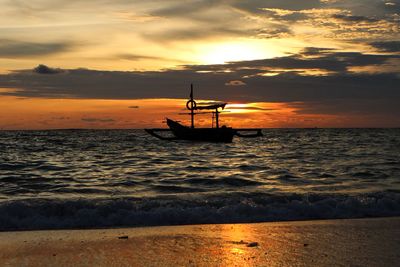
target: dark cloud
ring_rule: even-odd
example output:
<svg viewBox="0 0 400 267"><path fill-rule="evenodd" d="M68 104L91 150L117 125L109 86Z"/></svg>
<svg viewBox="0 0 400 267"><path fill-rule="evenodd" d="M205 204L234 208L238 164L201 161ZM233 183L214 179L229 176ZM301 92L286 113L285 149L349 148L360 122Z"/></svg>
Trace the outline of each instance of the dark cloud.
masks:
<svg viewBox="0 0 400 267"><path fill-rule="evenodd" d="M205 101L200 100L196 102L198 103L197 104L205 106L208 105L216 105L225 104L225 102L217 101Z"/></svg>
<svg viewBox="0 0 400 267"><path fill-rule="evenodd" d="M399 55L364 54L356 52L340 52L327 48L314 48L310 47L298 54L270 59L235 62L218 65L188 65L179 70L121 72L117 71L99 71L84 69L77 69L65 71L62 75L32 75L31 72L21 71L0 75L0 87L15 89L0 94L24 97L33 97L119 99L165 98L185 98L188 93L188 84L195 83L195 97L202 99L214 98L223 101L260 102L272 102L311 103L313 107L321 112L336 113L345 111L354 112L375 113L379 110L390 112L387 116L395 114L400 116L400 106L394 104L400 102L400 77L398 73L355 73L348 69L352 67L363 67L378 68L389 60L398 59ZM315 70L328 71L322 75L307 74L307 70ZM247 86L226 86L233 81L242 81ZM303 112L314 112L314 110L304 108ZM98 118L85 118L88 122ZM337 103L337 109L332 103Z"/></svg>
<svg viewBox="0 0 400 267"><path fill-rule="evenodd" d="M231 81L230 81L224 84L227 86L244 86L247 84L240 80L233 80Z"/></svg>
<svg viewBox="0 0 400 267"><path fill-rule="evenodd" d="M136 105L137 106L129 106L128 108L134 109L138 109L140 107Z"/></svg>
<svg viewBox="0 0 400 267"><path fill-rule="evenodd" d="M380 21L374 18L363 16L346 15L342 14L336 14L332 16L333 18L348 22L352 23L367 22L375 22Z"/></svg>
<svg viewBox="0 0 400 267"><path fill-rule="evenodd" d="M381 65L391 59L400 58L398 55L385 55L363 54L359 52L337 52L329 48L320 48L308 47L298 54L282 57L267 59L235 62L231 62L227 64L215 65L198 65L186 66L188 69L196 71L223 71L227 69L232 70L243 71L249 75L261 72L264 70L282 69L291 70L297 70L301 69L305 70L310 69L317 69L334 72L347 72L349 67L360 66L366 66Z"/></svg>
<svg viewBox="0 0 400 267"><path fill-rule="evenodd" d="M34 74L35 73L42 74L55 74L65 72L61 69L57 68L51 68L45 65L41 64L38 65L38 66L33 69Z"/></svg>
<svg viewBox="0 0 400 267"><path fill-rule="evenodd" d="M340 0L338 1L326 1L324 5L325 8L333 8L338 9L349 12L357 16L376 17L384 17L388 12L388 8L382 0Z"/></svg>
<svg viewBox="0 0 400 267"><path fill-rule="evenodd" d="M400 41L382 41L378 42L372 42L371 45L378 49L382 51L389 52L400 52Z"/></svg>
<svg viewBox="0 0 400 267"><path fill-rule="evenodd" d="M321 1L317 0L298 1L284 0L271 0L267 1L263 0L249 0L245 1L239 0L232 1L232 6L241 10L252 13L262 13L264 8L272 8L290 10L302 10L307 9L318 8L322 5Z"/></svg>
<svg viewBox="0 0 400 267"><path fill-rule="evenodd" d="M303 55L313 55L313 56L317 55L321 55L323 53L330 52L334 52L335 49L330 48L314 47L305 47L301 53Z"/></svg>
<svg viewBox="0 0 400 267"><path fill-rule="evenodd" d="M65 42L43 43L38 43L21 41L4 39L0 39L0 58L13 58L32 57L36 57L40 56L56 54L68 51L73 47L72 43Z"/></svg>

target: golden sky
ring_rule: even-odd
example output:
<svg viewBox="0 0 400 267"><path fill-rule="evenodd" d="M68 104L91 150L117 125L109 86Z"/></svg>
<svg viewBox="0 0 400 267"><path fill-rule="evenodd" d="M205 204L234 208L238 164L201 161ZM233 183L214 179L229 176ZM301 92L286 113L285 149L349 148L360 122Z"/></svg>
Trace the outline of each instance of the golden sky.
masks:
<svg viewBox="0 0 400 267"><path fill-rule="evenodd" d="M182 112L190 83L195 83L195 98L220 100L235 104L222 118L226 124L237 127L400 127L400 91L400 0L312 0L304 1L274 0L267 1L255 0L244 1L234 0L163 0L149 1L105 0L80 1L68 0L0 0L0 129L97 128L126 128L161 127L166 116L178 118L184 122L185 118L175 114ZM208 125L209 117L199 117L199 124Z"/></svg>

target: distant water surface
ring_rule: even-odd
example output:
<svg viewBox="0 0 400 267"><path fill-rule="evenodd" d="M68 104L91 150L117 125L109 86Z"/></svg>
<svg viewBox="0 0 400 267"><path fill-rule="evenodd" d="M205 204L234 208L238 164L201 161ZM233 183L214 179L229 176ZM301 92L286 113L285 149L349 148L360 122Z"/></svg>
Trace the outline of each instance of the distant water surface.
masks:
<svg viewBox="0 0 400 267"><path fill-rule="evenodd" d="M0 131L0 230L22 229L78 228L199 223L252 222L302 219L345 218L400 215L400 129L264 129L262 138L246 139L236 138L231 144L194 143L183 141L162 141L148 135L143 130L68 130L46 131Z"/></svg>

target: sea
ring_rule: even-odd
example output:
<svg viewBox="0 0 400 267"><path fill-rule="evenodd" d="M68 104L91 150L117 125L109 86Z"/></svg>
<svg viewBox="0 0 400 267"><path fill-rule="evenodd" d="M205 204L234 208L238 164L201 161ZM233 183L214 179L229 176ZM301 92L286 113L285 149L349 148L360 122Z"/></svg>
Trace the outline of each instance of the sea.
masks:
<svg viewBox="0 0 400 267"><path fill-rule="evenodd" d="M209 143L181 141L162 141L147 134L142 130L58 130L36 131L0 131L0 230L69 229L217 223L232 223L396 216L400 216L400 129L264 129L262 138L234 138L233 143Z"/></svg>

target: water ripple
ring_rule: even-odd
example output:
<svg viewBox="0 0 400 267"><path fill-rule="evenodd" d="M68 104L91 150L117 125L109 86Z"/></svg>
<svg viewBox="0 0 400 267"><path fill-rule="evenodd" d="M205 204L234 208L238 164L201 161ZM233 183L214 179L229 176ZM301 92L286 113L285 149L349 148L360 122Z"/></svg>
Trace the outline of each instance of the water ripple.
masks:
<svg viewBox="0 0 400 267"><path fill-rule="evenodd" d="M92 199L109 197L116 198L155 198L175 195L174 201L183 201L183 196L202 197L212 193L227 205L232 194L246 193L256 195L260 193L286 194L313 194L314 197L326 194L344 194L348 196L377 192L386 192L400 190L400 129L264 129L264 137L253 139L236 139L230 144L191 143L186 141L168 142L155 139L140 130L72 130L50 131L0 131L0 203L9 203L23 199L36 199L45 196L53 200L77 198Z"/></svg>

